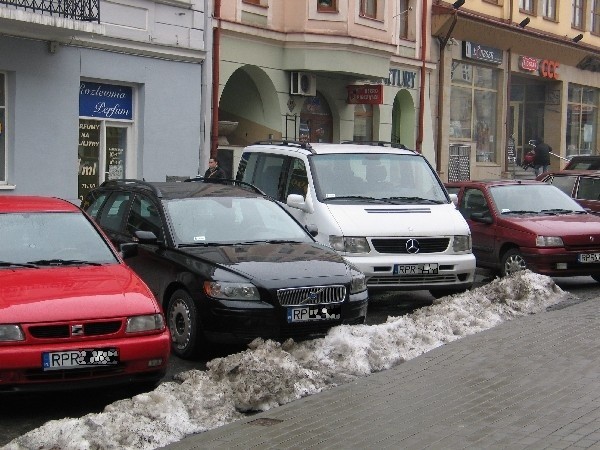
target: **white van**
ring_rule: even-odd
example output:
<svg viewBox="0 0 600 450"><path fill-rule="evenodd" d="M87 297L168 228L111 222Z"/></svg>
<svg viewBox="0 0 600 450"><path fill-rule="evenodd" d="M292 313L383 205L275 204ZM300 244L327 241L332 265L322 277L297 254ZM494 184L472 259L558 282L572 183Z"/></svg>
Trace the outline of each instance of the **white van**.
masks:
<svg viewBox="0 0 600 450"><path fill-rule="evenodd" d="M386 290L414 290L427 289L436 297L466 290L474 283L475 260L471 247L471 237L468 225L451 200L441 181L426 159L418 152L381 143L373 144L344 143L340 144L318 143L311 144L283 141L269 141L248 146L244 149L237 172L236 179L253 184L285 205L290 213L315 234L317 240L334 248L366 275L368 288Z"/></svg>

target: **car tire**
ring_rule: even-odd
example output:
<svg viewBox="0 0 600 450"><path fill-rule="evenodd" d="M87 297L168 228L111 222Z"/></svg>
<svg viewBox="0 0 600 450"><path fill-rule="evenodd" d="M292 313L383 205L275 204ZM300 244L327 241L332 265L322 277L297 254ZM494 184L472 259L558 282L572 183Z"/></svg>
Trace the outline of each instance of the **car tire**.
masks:
<svg viewBox="0 0 600 450"><path fill-rule="evenodd" d="M500 272L503 277L510 275L519 271L527 269L527 265L520 251L516 248L512 248L505 252L502 257L501 262Z"/></svg>
<svg viewBox="0 0 600 450"><path fill-rule="evenodd" d="M184 359L192 359L201 353L202 343L201 332L199 329L200 323L197 308L191 296L184 290L179 289L172 294L168 303L167 314L167 324L171 333L172 343L172 350L178 356Z"/></svg>

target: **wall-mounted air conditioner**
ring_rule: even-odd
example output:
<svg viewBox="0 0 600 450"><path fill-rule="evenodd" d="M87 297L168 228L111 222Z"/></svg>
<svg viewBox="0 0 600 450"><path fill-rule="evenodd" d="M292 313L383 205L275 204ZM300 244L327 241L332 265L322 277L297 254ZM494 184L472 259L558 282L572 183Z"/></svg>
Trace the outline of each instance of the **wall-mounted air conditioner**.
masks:
<svg viewBox="0 0 600 450"><path fill-rule="evenodd" d="M316 96L316 75L304 72L290 72L290 94L295 95L312 96Z"/></svg>

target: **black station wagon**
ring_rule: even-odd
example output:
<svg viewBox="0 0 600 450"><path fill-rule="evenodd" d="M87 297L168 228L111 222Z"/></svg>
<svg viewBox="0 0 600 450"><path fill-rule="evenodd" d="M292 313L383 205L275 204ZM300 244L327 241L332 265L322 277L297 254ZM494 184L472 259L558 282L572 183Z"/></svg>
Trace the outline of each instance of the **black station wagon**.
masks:
<svg viewBox="0 0 600 450"><path fill-rule="evenodd" d="M318 243L305 229L275 201L254 187L231 181L207 182L147 182L136 180L112 180L91 191L82 203L83 209L95 219L112 241L128 255L127 262L144 280L162 304L171 334L174 353L183 358L191 358L200 354L208 348L208 344L246 343L258 337L281 340L287 338L303 339L322 335L335 325L364 323L367 311L368 297L364 275L330 248Z"/></svg>

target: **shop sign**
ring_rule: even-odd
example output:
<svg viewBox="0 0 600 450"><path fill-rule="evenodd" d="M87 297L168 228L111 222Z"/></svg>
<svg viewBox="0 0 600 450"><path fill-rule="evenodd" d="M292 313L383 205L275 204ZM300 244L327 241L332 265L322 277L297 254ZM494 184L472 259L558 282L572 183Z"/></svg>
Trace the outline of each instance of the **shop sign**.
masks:
<svg viewBox="0 0 600 450"><path fill-rule="evenodd" d="M519 59L519 68L523 70L534 72L537 72L539 69L539 63L538 59L526 56L520 56Z"/></svg>
<svg viewBox="0 0 600 450"><path fill-rule="evenodd" d="M132 88L127 86L102 84L90 82L80 82L79 105L79 115L85 117L92 117L115 120L116 119L132 120Z"/></svg>
<svg viewBox="0 0 600 450"><path fill-rule="evenodd" d="M503 57L503 53L501 49L490 47L475 43L467 41L463 41L463 57L470 59L491 63L496 64L501 64Z"/></svg>
<svg viewBox="0 0 600 450"><path fill-rule="evenodd" d="M406 70L394 69L389 69L389 78L382 81L387 85L406 88L409 89L414 89L415 87L416 72Z"/></svg>
<svg viewBox="0 0 600 450"><path fill-rule="evenodd" d="M383 104L383 85L349 85L347 88L348 95L347 102L349 104Z"/></svg>
<svg viewBox="0 0 600 450"><path fill-rule="evenodd" d="M555 79L559 79L559 75L557 71L558 67L559 67L559 63L554 61L548 60L543 60L540 62L539 73L540 75L545 78Z"/></svg>

